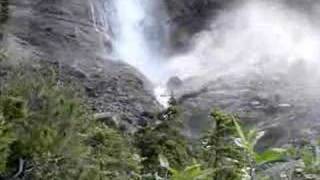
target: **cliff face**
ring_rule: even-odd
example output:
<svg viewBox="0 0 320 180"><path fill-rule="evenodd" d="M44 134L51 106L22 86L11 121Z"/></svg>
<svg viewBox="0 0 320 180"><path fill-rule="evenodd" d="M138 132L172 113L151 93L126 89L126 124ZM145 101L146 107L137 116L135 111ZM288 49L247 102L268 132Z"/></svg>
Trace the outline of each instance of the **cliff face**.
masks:
<svg viewBox="0 0 320 180"><path fill-rule="evenodd" d="M190 37L204 29L209 29L210 24L214 21L216 16L225 11L230 11L230 8L249 1L245 0L165 0L165 2L169 16L169 22L172 28L171 37L172 48L176 50L183 50L188 49L188 44L190 40ZM270 0L269 2L283 3L292 8L299 11L310 14L310 18L314 23L318 23L317 18L319 15L319 4L317 0L308 0L304 1L296 0Z"/></svg>
<svg viewBox="0 0 320 180"><path fill-rule="evenodd" d="M185 93L179 97L179 101L182 105L184 109L184 117L187 121L186 124L189 129L188 133L191 137L195 137L201 133L211 124L208 120L208 115L213 108L218 108L228 112L232 112L240 118L243 123L251 127L255 127L265 131L265 135L259 144L259 148L263 149L271 146L280 146L293 140L304 139L316 139L319 135L320 124L318 118L320 114L316 109L320 104L319 95L319 88L311 84L307 83L300 78L293 78L288 75L277 75L267 78L263 75L253 74L249 77L242 78L240 77L222 77L214 81L208 82L201 90ZM176 90L176 94L179 94L178 90L185 91L192 82L184 82L186 83ZM306 77L306 75L301 73L302 77Z"/></svg>
<svg viewBox="0 0 320 180"><path fill-rule="evenodd" d="M58 66L60 70L60 74L61 78L74 81L81 85L86 91L89 103L95 111L117 120L122 119L124 124L137 124L151 119L148 116L149 112L154 112L159 110L159 106L152 94L149 82L138 72L133 68L110 57L111 48L110 36L113 34L109 30L99 18L99 12L104 5L106 0L9 0L8 13L8 20L4 22L3 27L2 47L6 50L11 61L30 61L30 64L37 64L38 61L45 61L54 66ZM172 28L171 36L173 47L178 49L186 46L191 36L206 27L207 20L227 6L226 1L216 0L194 0L190 1L182 0L178 1L172 0L166 0L165 3L168 12L170 24Z"/></svg>
<svg viewBox="0 0 320 180"><path fill-rule="evenodd" d="M83 61L90 62L97 57L102 55L104 51L104 46L107 42L102 31L97 31L94 27L93 18L93 14L91 9L92 5L92 1L80 0L56 0L52 1L42 0L27 0L23 1L17 0L10 0L9 7L9 20L5 26L7 34L6 43L8 50L15 50L13 46L21 47L25 53L29 54L32 57L39 57L51 61L59 61L71 65L78 64ZM17 57L21 56L26 58L25 54L16 54Z"/></svg>
<svg viewBox="0 0 320 180"><path fill-rule="evenodd" d="M40 61L46 61L48 65L58 67L62 79L75 82L85 89L88 103L96 113L101 113L98 117L120 122L126 129L152 119L149 113L158 111L160 107L153 96L148 80L133 68L110 57L111 45L108 29L97 17L104 0L9 0L8 12L5 4L1 4L2 13L8 13L8 19L0 19L2 23L2 48L6 50L11 61L23 61L35 65ZM227 111L238 113L244 121L269 130L271 138L269 145L275 145L285 143L292 134L304 137L303 133L314 136L313 132L318 130L320 125L316 121L319 114L315 109L320 103L318 99L313 98L320 94L306 94L305 89L295 89L307 85L292 84L296 79L282 80L266 79L262 77L253 76L249 79L225 78L210 82L202 89L187 93L189 82L182 82L178 79L176 83L180 86L175 88L181 103L185 109L185 116L192 136L199 134L207 124L208 114L213 106L220 107ZM165 0L169 18L169 22L172 28L171 39L174 50L185 48L193 35L206 28L210 21L220 12L228 9L236 0ZM296 1L290 1L291 6L298 7ZM302 126L306 130L300 131ZM317 89L311 92L319 92ZM290 124L290 129L286 128Z"/></svg>
<svg viewBox="0 0 320 180"><path fill-rule="evenodd" d="M172 47L176 50L185 50L188 46L188 42L190 41L190 37L204 29L209 28L210 23L214 18L217 15L222 11L226 10L229 6L237 0L175 0L165 0L165 2L169 16L169 22L171 26L171 39Z"/></svg>
<svg viewBox="0 0 320 180"><path fill-rule="evenodd" d="M319 83L319 79L317 74L317 70L313 69L305 70L304 63L308 64L307 59L301 60L302 64L298 63L289 68L282 66L276 66L271 69L266 69L267 73L257 74L243 75L243 72L234 74L229 74L218 79L205 83L204 82L207 77L202 78L196 77L188 79L183 82L179 79L172 78L169 84L177 97L184 108L184 114L186 123L189 128L188 132L191 137L198 135L209 125L208 116L213 107L221 108L227 112L232 112L238 115L245 124L256 127L266 131L266 135L262 138L261 149L270 146L280 146L296 138L316 139L319 134L320 125L318 118L320 114L315 108L319 106L320 102L319 97L319 88L314 85ZM238 4L250 1L234 0L227 0L223 1L215 0L199 0L193 1L182 0L178 1L172 0L167 0L168 9L173 25L173 43L176 48L184 48L188 43L193 35L202 30L208 28L209 23L215 23L216 18L219 22L219 13L236 11ZM291 11L303 14L309 22L315 25L320 24L316 20L319 16L319 2L312 0L305 1L291 0L281 0L279 1L273 0ZM205 61L215 61L214 56L206 56L206 52L200 52L193 57L185 58L184 62L189 61L201 61L202 55L206 58ZM205 44L206 39L202 39L201 46L208 47L208 51L213 51L215 46L219 47L222 42L216 41L217 44L210 49L210 44ZM244 56L241 53L230 66L230 68L237 68L237 63L243 60ZM279 68L283 73L278 74L274 71ZM219 73L212 69L212 77ZM231 17L228 22L234 23ZM223 31L220 35L222 36L227 31ZM240 42L246 47L246 42ZM237 50L242 47L234 46ZM278 62L285 62L282 58ZM214 39L214 37L207 36L205 37ZM222 53L229 54L228 50ZM215 66L214 62L209 65ZM262 1L252 1L253 2L264 2ZM245 21L245 18L238 21ZM208 31L215 31L213 28ZM221 68L228 68L228 65ZM266 1L265 2L272 3L272 1ZM264 51L267 54L271 52ZM238 37L237 33L234 38Z"/></svg>
<svg viewBox="0 0 320 180"><path fill-rule="evenodd" d="M2 26L2 48L5 49L11 62L22 61L35 65L40 61L50 62L47 65L58 66L61 78L74 81L85 89L88 101L94 111L98 113L106 112L105 118L121 120L124 125L128 128L132 125L136 125L143 121L151 120L144 116L148 112L158 111L159 107L150 90L150 84L142 75L133 68L109 57L110 51L110 42L108 38L107 28L98 21L97 16L98 11L96 7L101 5L102 1L74 0L9 0L9 18Z"/></svg>

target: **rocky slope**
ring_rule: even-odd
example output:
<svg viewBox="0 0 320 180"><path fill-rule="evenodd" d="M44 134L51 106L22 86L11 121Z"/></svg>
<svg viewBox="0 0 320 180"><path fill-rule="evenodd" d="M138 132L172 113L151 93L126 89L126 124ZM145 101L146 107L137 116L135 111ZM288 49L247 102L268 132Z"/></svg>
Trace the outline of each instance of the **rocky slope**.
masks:
<svg viewBox="0 0 320 180"><path fill-rule="evenodd" d="M140 122L150 120L147 112L153 112L158 110L160 106L153 97L150 89L151 85L142 75L133 68L110 57L110 42L108 38L107 28L96 18L98 12L96 8L100 6L103 1L73 0L56 0L52 1L42 0L9 0L9 18L3 25L1 46L6 52L10 61L15 62L21 61L27 63L37 66L38 62L48 62L47 65L51 66L58 67L61 79L71 80L82 86L86 93L88 101L94 111L100 113L98 118L120 120L126 128L139 124Z"/></svg>
<svg viewBox="0 0 320 180"><path fill-rule="evenodd" d="M319 133L319 113L316 109L320 103L319 97L318 76L315 69L304 70L304 65L298 63L290 69L281 69L281 65L271 69L269 73L245 74L233 74L212 80L206 83L202 83L207 80L196 77L183 81L175 77L171 79L168 83L185 109L185 118L188 122L189 132L187 132L191 137L199 135L208 124L208 113L215 107L238 114L245 123L251 126L256 126L266 131L261 148L272 146L280 146L296 138L300 138L315 139ZM215 16L224 11L229 11L229 8L235 6L244 1L238 0L221 1L217 0L197 0L193 1L183 0L178 1L172 0L167 0L168 10L173 22L173 46L178 49L188 47L191 37L196 35L201 30L208 28L210 23L215 22ZM307 16L311 23L316 23L315 16L319 11L319 4L316 0L302 1L295 0L291 1L283 0L283 3L291 9ZM284 73L280 74L274 73L278 67Z"/></svg>
<svg viewBox="0 0 320 180"><path fill-rule="evenodd" d="M302 79L309 76L301 72L300 77L289 74L266 75L268 74L252 74L243 77L239 76L225 76L209 82L203 85L202 88L193 88L196 78L181 83L174 91L185 110L184 116L187 121L188 132L191 137L198 136L208 125L208 115L213 108L219 108L237 114L244 124L265 131L265 135L261 140L259 147L261 150L268 147L278 147L290 142L303 139L316 140L320 133L319 112L316 108L320 105L319 92L320 87L313 83L320 81L314 78L310 83ZM296 70L291 73L300 72Z"/></svg>
<svg viewBox="0 0 320 180"><path fill-rule="evenodd" d="M249 1L243 0L165 0L169 17L168 23L170 24L171 28L171 46L176 50L184 50L188 49L189 42L191 37L197 33L205 29L208 29L210 25L215 19L218 15L226 11L230 11L230 7L231 8L240 4ZM316 17L319 15L319 10L320 6L317 0L309 0L305 1L295 0L272 0L268 2L282 2L291 7L299 11L310 14L310 20L316 23L318 22Z"/></svg>
<svg viewBox="0 0 320 180"><path fill-rule="evenodd" d="M78 82L86 92L88 103L97 114L99 118L112 120L117 122L121 121L125 128L152 120L151 113L157 111L161 108L152 95L150 83L138 72L133 68L110 57L111 45L108 29L97 17L98 7L102 5L103 1L97 0L56 0L52 1L44 0L9 0L9 19L2 26L2 47L6 50L11 61L24 61L34 65L38 61L45 61L54 66L58 67L62 79ZM189 85L194 86L193 80L182 82L175 78L172 83L176 91L177 96L185 109L185 115L190 130L189 135L193 136L199 134L207 124L208 114L213 106L220 107L225 110L237 113L246 123L257 125L263 129L269 129L266 137L266 146L286 143L291 135L302 136L314 136L318 127L317 118L319 114L315 109L319 104L317 87L303 88L309 85L290 82L297 80L284 77L265 78L260 75L252 75L244 78L234 77L226 77L209 82L205 85L189 89ZM206 28L207 23L218 13L227 9L233 1L211 0L166 0L168 13L170 17L169 21L172 26L172 41L174 49L178 49L186 47L191 36ZM284 82L281 78L287 79Z"/></svg>

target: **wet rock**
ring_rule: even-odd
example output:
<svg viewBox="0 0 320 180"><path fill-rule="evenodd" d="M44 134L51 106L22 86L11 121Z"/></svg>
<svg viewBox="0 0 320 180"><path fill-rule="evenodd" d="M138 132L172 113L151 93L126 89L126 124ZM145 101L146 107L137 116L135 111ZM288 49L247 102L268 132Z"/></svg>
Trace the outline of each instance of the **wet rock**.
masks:
<svg viewBox="0 0 320 180"><path fill-rule="evenodd" d="M120 128L121 121L122 120L118 118L120 117L115 116L111 113L110 112L107 112L103 113L98 113L94 114L94 119L100 121L104 123L110 127L116 128Z"/></svg>
<svg viewBox="0 0 320 180"><path fill-rule="evenodd" d="M140 117L145 112L154 112L159 110L160 106L153 96L151 89L151 83L140 73L134 68L115 59L110 56L110 41L108 38L108 29L97 19L99 11L96 8L100 7L104 1L98 0L55 0L51 1L45 0L10 0L9 7L10 15L8 21L4 24L2 46L7 51L10 62L21 62L36 66L39 64L45 68L54 68L58 73L59 79L63 82L71 82L78 88L84 91L86 103L95 113L112 114L112 117L119 117L120 124L123 128L132 130L135 127L142 121L147 121L152 120L148 116ZM0 74L5 73L4 69L0 68Z"/></svg>
<svg viewBox="0 0 320 180"><path fill-rule="evenodd" d="M234 2L236 0L165 0L166 5L169 16L169 21L171 28L172 32L171 37L171 41L172 45L175 50L182 50L186 49L190 41L192 36L202 30L208 28L211 21L218 13L226 9L228 5Z"/></svg>
<svg viewBox="0 0 320 180"><path fill-rule="evenodd" d="M225 111L236 114L241 120L245 124L251 127L255 127L266 131L266 135L259 142L258 150L262 150L271 147L278 147L287 143L292 139L300 138L313 139L320 135L319 126L320 125L319 118L320 112L315 108L320 106L320 100L315 97L320 97L320 92L318 87L312 86L306 82L301 84L286 76L275 79L253 74L251 74L243 78L232 76L222 77L216 80L211 81L200 88L192 83L198 81L185 81L180 88L175 89L175 94L178 99L184 99L180 103L182 104L187 128L186 133L192 137L197 137L207 128L210 122L208 116L210 112L213 108L219 108ZM187 91L193 84L198 90ZM205 88L205 92L200 90ZM199 92L190 94L190 92Z"/></svg>

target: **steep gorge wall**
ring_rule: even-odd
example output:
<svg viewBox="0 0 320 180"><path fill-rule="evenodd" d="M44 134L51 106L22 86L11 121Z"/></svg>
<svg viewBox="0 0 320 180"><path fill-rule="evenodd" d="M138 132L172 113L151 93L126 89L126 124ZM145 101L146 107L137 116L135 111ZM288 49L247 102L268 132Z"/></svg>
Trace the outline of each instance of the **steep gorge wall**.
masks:
<svg viewBox="0 0 320 180"><path fill-rule="evenodd" d="M2 47L7 53L10 62L17 62L21 61L36 67L38 62L43 62L47 65L58 67L61 78L78 84L85 90L88 103L96 113L104 113L105 119L120 121L124 128L129 128L151 119L144 114L157 111L159 107L150 90L150 85L144 76L132 67L110 57L110 52L111 48L106 27L97 19L98 10L95 8L100 6L103 1L97 0L89 1L85 0L9 0L8 12L8 18L2 25L2 39L1 43ZM0 66L0 71L4 70Z"/></svg>
<svg viewBox="0 0 320 180"><path fill-rule="evenodd" d="M170 23L171 29L171 39L172 47L176 50L180 50L187 49L190 40L192 36L201 31L209 28L211 22L217 15L223 11L227 10L229 6L236 2L236 0L165 0L169 17L168 23Z"/></svg>
<svg viewBox="0 0 320 180"><path fill-rule="evenodd" d="M292 140L301 139L316 139L320 133L319 112L315 109L320 105L319 94L319 77L316 69L318 60L316 45L310 42L318 38L318 33L319 1L313 0L304 1L294 0L266 1L254 0L214 1L179 1L167 1L175 5L168 7L177 10L170 10L171 14L178 13L184 14L174 21L177 25L176 29L173 29L174 33L182 33L182 37L175 35L178 40L178 48L184 47L191 41L191 48L186 52L181 53L180 61L175 63L182 72L195 71L192 77L180 80L179 78L172 79L174 93L184 108L184 118L189 129L189 135L193 137L200 134L209 125L208 116L213 107L237 114L245 124L259 128L267 133L262 140L262 148L270 146L280 146ZM252 67L247 63L257 50L261 54L253 59L259 62ZM257 35L245 32L248 25L253 29L258 28ZM296 46L300 46L286 53L286 46ZM256 49L251 51L250 40L258 42L253 45ZM304 49L303 39L313 39L306 43L308 47ZM279 47L278 39L284 39L285 45ZM290 65L285 66L290 57L294 57ZM275 62L275 65L267 65L269 61ZM297 29L291 27L288 23L293 23ZM308 28L312 29L316 33L309 33ZM197 35L194 41L190 40L193 35ZM236 56L232 56L233 51L239 52ZM249 38L242 38L243 32ZM250 8L241 9L248 4ZM279 58L277 52L284 55ZM247 67L252 68L253 73L249 71ZM263 3L262 8L256 4ZM228 58L233 59L229 65ZM303 55L294 56L298 52ZM271 49L265 43L270 43ZM277 21L282 18L286 21ZM299 33L295 34L298 28ZM267 41L263 36L268 37ZM313 63L311 68L309 63ZM244 71L239 70L244 67ZM206 30L198 34L202 30ZM204 74L202 78L200 74Z"/></svg>
<svg viewBox="0 0 320 180"><path fill-rule="evenodd" d="M87 59L86 63L91 62L87 60L101 55L104 50L104 34L95 30L93 27L92 17L90 7L90 1L82 0L55 0L51 1L45 0L27 0L23 1L17 0L9 0L9 20L5 26L6 36L6 45L9 51L12 46L29 46L32 48L25 48L24 51L29 51L32 49L37 52L30 52L32 57L34 55L52 61L60 61L69 64L75 64Z"/></svg>

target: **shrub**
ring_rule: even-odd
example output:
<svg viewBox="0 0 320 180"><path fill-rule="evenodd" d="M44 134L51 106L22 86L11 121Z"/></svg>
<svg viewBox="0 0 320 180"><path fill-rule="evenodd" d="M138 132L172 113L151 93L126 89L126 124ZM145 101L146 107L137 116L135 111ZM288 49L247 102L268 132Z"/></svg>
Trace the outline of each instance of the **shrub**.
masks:
<svg viewBox="0 0 320 180"><path fill-rule="evenodd" d="M172 100L170 107L166 110L164 112L160 113L158 119L162 121L154 126L148 126L141 129L135 134L135 145L140 151L142 157L145 158L142 162L144 167L144 173L154 173L158 171L161 176L161 169L159 165L158 157L161 153L167 158L170 164L174 168L179 169L185 167L190 160L190 155L188 152L187 142L184 136L181 134L182 130L182 123L180 117L179 109L177 105Z"/></svg>
<svg viewBox="0 0 320 180"><path fill-rule="evenodd" d="M32 179L48 179L52 180L57 179L84 180L88 179L92 180L97 179L112 179L119 178L128 179L136 173L139 173L139 159L123 136L116 130L111 129L101 123L94 120L91 113L80 98L81 94L74 91L72 87L58 81L54 72L49 69L38 69L22 66L19 68L15 68L9 73L8 78L5 82L0 91L0 176L8 178L17 177L28 177Z"/></svg>
<svg viewBox="0 0 320 180"><path fill-rule="evenodd" d="M98 172L95 176L99 179L108 179L112 180L119 179L119 180L126 179L132 179L140 173L140 158L134 149L124 137L116 130L110 128L103 124L98 124L92 129L92 133L87 143L91 146L92 150L90 156L92 159L93 163L97 165Z"/></svg>
<svg viewBox="0 0 320 180"><path fill-rule="evenodd" d="M51 179L58 177L65 177L70 179L72 175L76 176L79 171L83 158L88 152L88 148L83 145L84 137L81 135L86 132L90 119L86 109L74 95L70 88L66 87L58 86L54 78L53 73L49 78L45 78L38 72L24 72L20 70L12 73L4 88L2 89L0 99L0 111L3 115L3 121L11 127L10 133L15 134L16 140L10 144L10 155L7 164L11 173L17 170L17 162L22 160L32 167L32 176L36 179L46 178Z"/></svg>
<svg viewBox="0 0 320 180"><path fill-rule="evenodd" d="M243 150L235 144L235 140L237 137L237 131L235 126L233 122L233 117L218 110L216 110L211 113L212 121L212 128L206 133L202 139L202 156L201 158L206 167L214 170L213 176L212 178L216 180L235 180L243 178L243 169L245 168L246 162L243 155Z"/></svg>
<svg viewBox="0 0 320 180"><path fill-rule="evenodd" d="M10 153L10 148L9 148L11 144L15 139L14 134L13 135L9 126L4 120L3 114L2 116L0 113L0 174L5 172L7 163L7 159Z"/></svg>

